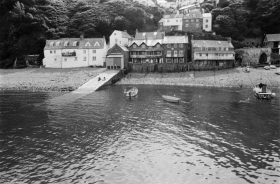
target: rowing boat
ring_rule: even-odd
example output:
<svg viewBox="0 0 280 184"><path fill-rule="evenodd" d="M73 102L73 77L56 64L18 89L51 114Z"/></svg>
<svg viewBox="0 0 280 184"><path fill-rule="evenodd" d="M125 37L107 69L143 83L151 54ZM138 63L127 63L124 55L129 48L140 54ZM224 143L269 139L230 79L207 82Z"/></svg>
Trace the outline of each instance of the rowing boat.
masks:
<svg viewBox="0 0 280 184"><path fill-rule="evenodd" d="M124 93L125 93L127 97L132 97L137 95L138 93L138 89L135 87L132 88L128 90L125 90Z"/></svg>
<svg viewBox="0 0 280 184"><path fill-rule="evenodd" d="M172 96L162 95L162 97L165 101L177 103L180 101L180 98L179 98Z"/></svg>

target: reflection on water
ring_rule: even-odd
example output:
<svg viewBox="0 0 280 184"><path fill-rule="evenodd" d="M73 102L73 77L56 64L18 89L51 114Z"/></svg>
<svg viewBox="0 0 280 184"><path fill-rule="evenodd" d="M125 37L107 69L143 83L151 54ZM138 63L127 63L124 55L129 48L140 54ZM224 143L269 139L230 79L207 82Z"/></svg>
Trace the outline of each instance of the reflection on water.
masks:
<svg viewBox="0 0 280 184"><path fill-rule="evenodd" d="M276 183L280 182L279 145L280 100L279 96L271 101L257 101L254 97L251 89L226 89L158 86L139 86L138 97L129 99L123 95L124 86L112 86L100 91L74 99L64 93L1 92L0 96L1 110L0 137L0 183L118 183L127 184L158 183L165 184L176 183L180 184L191 183ZM178 104L169 103L162 100L157 90L162 94L175 95L183 100ZM52 99L58 99L57 103ZM279 90L275 93L280 94Z"/></svg>

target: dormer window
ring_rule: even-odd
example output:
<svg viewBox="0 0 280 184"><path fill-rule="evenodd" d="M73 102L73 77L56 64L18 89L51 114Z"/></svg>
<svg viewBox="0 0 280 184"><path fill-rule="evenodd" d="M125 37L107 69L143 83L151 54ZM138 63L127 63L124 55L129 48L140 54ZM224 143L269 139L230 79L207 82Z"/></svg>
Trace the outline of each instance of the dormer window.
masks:
<svg viewBox="0 0 280 184"><path fill-rule="evenodd" d="M145 45L143 43L141 47L144 48L145 48Z"/></svg>
<svg viewBox="0 0 280 184"><path fill-rule="evenodd" d="M48 45L52 47L54 43L55 42L49 42L51 43Z"/></svg>
<svg viewBox="0 0 280 184"><path fill-rule="evenodd" d="M65 41L64 46L68 46L68 43L70 42L66 42Z"/></svg>
<svg viewBox="0 0 280 184"><path fill-rule="evenodd" d="M100 47L99 41L98 43L97 41L94 45L94 47Z"/></svg>
<svg viewBox="0 0 280 184"><path fill-rule="evenodd" d="M60 46L60 42L56 42L56 46Z"/></svg>
<svg viewBox="0 0 280 184"><path fill-rule="evenodd" d="M87 46L85 47L91 46L91 45L88 41L85 46Z"/></svg>
<svg viewBox="0 0 280 184"><path fill-rule="evenodd" d="M133 48L137 48L137 47L134 43Z"/></svg>
<svg viewBox="0 0 280 184"><path fill-rule="evenodd" d="M74 43L73 41L73 46L77 46L77 42L78 43L76 40Z"/></svg>

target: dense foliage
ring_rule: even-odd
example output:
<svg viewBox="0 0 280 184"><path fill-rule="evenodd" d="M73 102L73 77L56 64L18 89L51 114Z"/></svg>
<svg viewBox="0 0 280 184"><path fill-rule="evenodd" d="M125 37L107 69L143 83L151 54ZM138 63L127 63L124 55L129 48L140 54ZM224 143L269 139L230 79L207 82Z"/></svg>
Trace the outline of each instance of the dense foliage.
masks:
<svg viewBox="0 0 280 184"><path fill-rule="evenodd" d="M18 62L23 56L29 54L40 54L43 58L43 50L46 39L56 39L68 37L78 37L83 34L86 37L100 37L104 36L108 39L113 30L127 30L129 34L134 35L137 28L140 31L152 31L157 30L157 25L165 10L157 7L149 7L127 0L104 0L99 3L89 5L85 0L56 0L0 0L0 62L0 67L9 67L17 57ZM236 0L220 0L217 8L212 0L205 0L202 6L207 12L211 12L213 16L213 30L218 35L225 37L230 37L234 40L241 41L248 37L258 37L270 33L280 33L280 0L244 0L243 4ZM214 39L219 37L209 34L199 35L200 38Z"/></svg>
<svg viewBox="0 0 280 184"><path fill-rule="evenodd" d="M129 34L134 35L137 28L140 31L153 31L157 29L158 22L162 17L164 10L157 7L147 7L138 3L122 1L103 1L100 3L89 4L82 0L78 1L74 0L54 1L48 0L1 0L0 3L0 61L5 61L0 63L1 67L10 67L15 59L22 60L23 56L29 54L40 54L43 58L43 49L47 39L56 39L68 37L80 37L81 34L85 37L101 37L105 36L107 41L113 30L127 30Z"/></svg>

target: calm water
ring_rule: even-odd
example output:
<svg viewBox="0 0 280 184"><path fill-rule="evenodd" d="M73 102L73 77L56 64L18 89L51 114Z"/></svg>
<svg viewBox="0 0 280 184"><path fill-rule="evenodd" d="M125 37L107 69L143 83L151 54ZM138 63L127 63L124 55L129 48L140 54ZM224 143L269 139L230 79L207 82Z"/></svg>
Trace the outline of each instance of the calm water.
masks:
<svg viewBox="0 0 280 184"><path fill-rule="evenodd" d="M271 101L257 101L254 97L251 89L235 88L226 88L222 89L164 86L150 86L138 85L139 95L135 98L130 99L125 97L123 93L125 86L116 85L85 96L66 95L63 93L0 92L1 119L0 128L0 183L65 183L132 184L160 184L213 183L217 184L234 183L266 183L271 184L280 182L280 161L279 154L280 90L274 90L279 97ZM162 100L158 92L162 94L176 95L182 98L182 102L178 104L167 103Z"/></svg>

